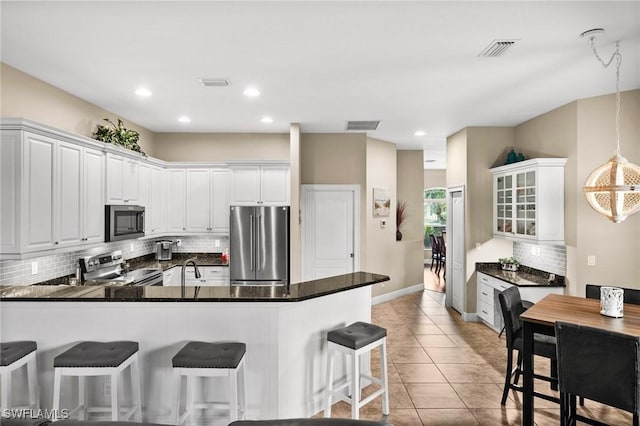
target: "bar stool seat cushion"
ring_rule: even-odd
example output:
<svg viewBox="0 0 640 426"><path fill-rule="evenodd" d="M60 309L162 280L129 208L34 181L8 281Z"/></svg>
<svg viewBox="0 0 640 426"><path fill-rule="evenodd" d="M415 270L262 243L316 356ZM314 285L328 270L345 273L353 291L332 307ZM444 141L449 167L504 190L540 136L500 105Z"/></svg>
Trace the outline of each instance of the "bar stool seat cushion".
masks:
<svg viewBox="0 0 640 426"><path fill-rule="evenodd" d="M329 341L355 350L366 346L384 337L386 337L387 333L386 329L366 322L357 322L343 328L329 331L327 337Z"/></svg>
<svg viewBox="0 0 640 426"><path fill-rule="evenodd" d="M12 342L4 342L0 343L0 366L7 366L34 351L37 349L37 344L33 341L14 341Z"/></svg>
<svg viewBox="0 0 640 426"><path fill-rule="evenodd" d="M139 347L137 342L128 341L98 342L85 341L78 344L54 358L54 367L116 367L132 355L137 352Z"/></svg>
<svg viewBox="0 0 640 426"><path fill-rule="evenodd" d="M173 368L237 368L246 351L246 344L237 342L222 342L216 343L200 342L194 341L186 344L172 359Z"/></svg>

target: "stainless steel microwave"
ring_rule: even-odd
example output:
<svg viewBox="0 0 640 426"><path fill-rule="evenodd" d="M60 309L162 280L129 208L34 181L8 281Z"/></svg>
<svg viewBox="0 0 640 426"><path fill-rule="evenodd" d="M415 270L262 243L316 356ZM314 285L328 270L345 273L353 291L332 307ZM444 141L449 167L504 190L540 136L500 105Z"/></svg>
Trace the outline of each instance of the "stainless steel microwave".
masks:
<svg viewBox="0 0 640 426"><path fill-rule="evenodd" d="M117 241L142 237L144 236L145 220L145 207L136 205L105 205L105 241Z"/></svg>

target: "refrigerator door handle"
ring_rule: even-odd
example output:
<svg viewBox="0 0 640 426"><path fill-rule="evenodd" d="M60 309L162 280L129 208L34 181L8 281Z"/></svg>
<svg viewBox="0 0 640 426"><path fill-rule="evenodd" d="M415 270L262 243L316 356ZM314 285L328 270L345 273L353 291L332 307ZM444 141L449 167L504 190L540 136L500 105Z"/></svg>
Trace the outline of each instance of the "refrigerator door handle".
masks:
<svg viewBox="0 0 640 426"><path fill-rule="evenodd" d="M254 215L250 215L250 220L251 224L250 229L250 259L251 271L254 271L254 240L255 236L254 229Z"/></svg>
<svg viewBox="0 0 640 426"><path fill-rule="evenodd" d="M260 227L261 217L259 214L256 219L257 226L256 241L257 250L256 251L256 271L260 271L260 252L261 248L260 239Z"/></svg>

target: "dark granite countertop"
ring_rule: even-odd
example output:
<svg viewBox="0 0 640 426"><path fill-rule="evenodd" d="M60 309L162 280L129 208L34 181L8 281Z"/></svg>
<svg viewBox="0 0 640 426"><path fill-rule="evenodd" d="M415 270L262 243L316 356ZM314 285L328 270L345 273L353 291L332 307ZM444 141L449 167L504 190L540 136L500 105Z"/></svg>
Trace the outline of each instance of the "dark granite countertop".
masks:
<svg viewBox="0 0 640 426"><path fill-rule="evenodd" d="M518 272L506 271L501 269L500 263L496 262L494 263L476 263L476 271L490 276L520 287L565 287L565 277L560 275L555 274L554 280L550 280L550 273L521 265Z"/></svg>
<svg viewBox="0 0 640 426"><path fill-rule="evenodd" d="M171 268L175 266L181 266L187 259L195 258L198 266L228 266L228 263L223 263L221 259L221 253L173 253L172 260L164 261L159 261L155 259L155 254L151 254L127 260L131 270L145 268L161 268L163 271Z"/></svg>
<svg viewBox="0 0 640 426"><path fill-rule="evenodd" d="M287 286L204 286L200 287L186 286L186 297L182 298L180 286L151 286L141 287L105 285L93 286L43 285L0 287L0 300L4 302L11 301L76 301L155 302L297 302L374 284L390 280L388 276L365 272L357 272L343 275L293 284Z"/></svg>

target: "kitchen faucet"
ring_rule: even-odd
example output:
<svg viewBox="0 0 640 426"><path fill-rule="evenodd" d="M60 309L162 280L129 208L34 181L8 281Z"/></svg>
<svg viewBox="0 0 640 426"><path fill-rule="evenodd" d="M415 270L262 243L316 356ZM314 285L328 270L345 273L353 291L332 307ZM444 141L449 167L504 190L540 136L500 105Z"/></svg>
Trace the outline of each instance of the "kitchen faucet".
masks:
<svg viewBox="0 0 640 426"><path fill-rule="evenodd" d="M194 265L195 274L195 278L200 280L201 276L196 262L196 258L192 258L187 260L186 260L184 264L182 265L181 278L181 297L185 299L185 268L190 264Z"/></svg>

